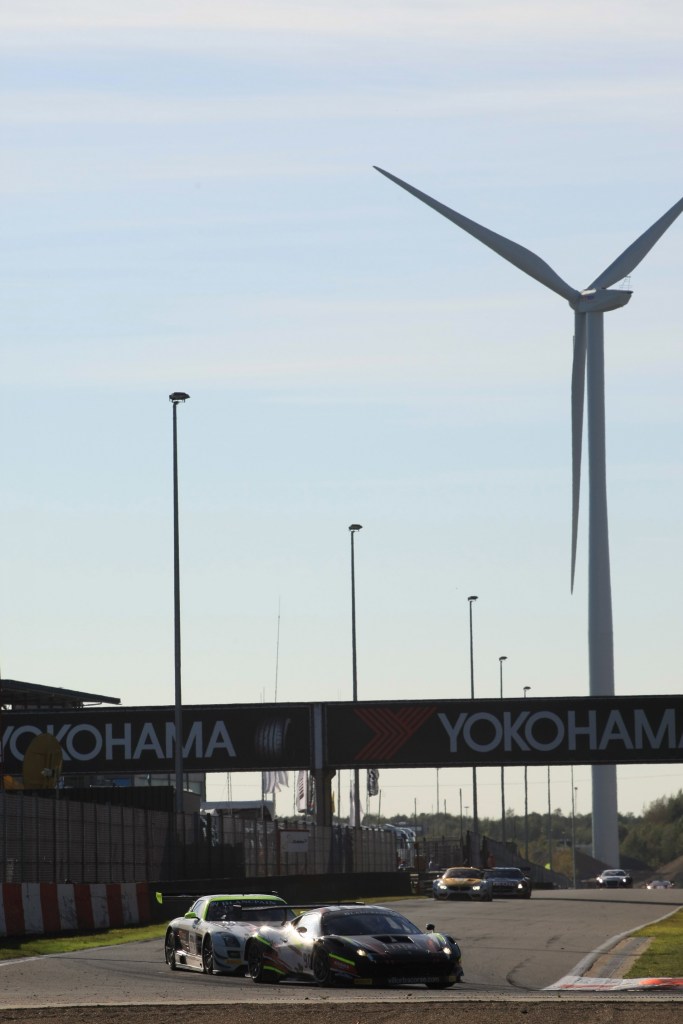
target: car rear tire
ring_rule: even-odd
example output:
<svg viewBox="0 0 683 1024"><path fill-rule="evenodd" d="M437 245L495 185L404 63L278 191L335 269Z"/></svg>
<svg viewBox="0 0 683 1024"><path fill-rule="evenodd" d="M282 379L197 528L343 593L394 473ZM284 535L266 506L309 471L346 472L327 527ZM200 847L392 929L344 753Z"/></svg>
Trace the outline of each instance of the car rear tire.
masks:
<svg viewBox="0 0 683 1024"><path fill-rule="evenodd" d="M334 980L330 966L328 953L321 949L316 949L313 954L312 967L313 976L318 985L323 986L330 986Z"/></svg>
<svg viewBox="0 0 683 1024"><path fill-rule="evenodd" d="M213 946L211 938L207 936L204 941L202 948L202 972L210 975L214 973L214 957Z"/></svg>
<svg viewBox="0 0 683 1024"><path fill-rule="evenodd" d="M279 979L276 973L265 969L263 953L257 942L253 941L249 946L247 952L247 974L255 982L260 984L277 983Z"/></svg>
<svg viewBox="0 0 683 1024"><path fill-rule="evenodd" d="M166 934L164 947L165 955L165 961L171 970L177 970L175 940L175 935L172 930L168 930Z"/></svg>

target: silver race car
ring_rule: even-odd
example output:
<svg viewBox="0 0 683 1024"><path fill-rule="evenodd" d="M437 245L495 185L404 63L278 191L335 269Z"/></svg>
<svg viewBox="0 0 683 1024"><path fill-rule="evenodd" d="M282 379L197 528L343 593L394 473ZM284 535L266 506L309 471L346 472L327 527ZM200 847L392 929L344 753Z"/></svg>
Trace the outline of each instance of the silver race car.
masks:
<svg viewBox="0 0 683 1024"><path fill-rule="evenodd" d="M208 895L196 899L186 914L169 922L165 937L165 960L171 970L182 968L213 974L244 975L246 971L245 946L248 939L264 924L283 925L294 917L294 910L275 894L248 893L246 894Z"/></svg>
<svg viewBox="0 0 683 1024"><path fill-rule="evenodd" d="M605 869L596 879L597 886L602 889L620 889L633 887L633 877L628 873L621 869Z"/></svg>

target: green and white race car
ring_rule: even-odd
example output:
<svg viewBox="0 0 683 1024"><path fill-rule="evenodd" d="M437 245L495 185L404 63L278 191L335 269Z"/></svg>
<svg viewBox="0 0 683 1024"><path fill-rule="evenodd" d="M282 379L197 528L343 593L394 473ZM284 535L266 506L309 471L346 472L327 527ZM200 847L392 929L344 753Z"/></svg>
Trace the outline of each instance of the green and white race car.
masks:
<svg viewBox="0 0 683 1024"><path fill-rule="evenodd" d="M165 960L171 970L182 968L211 974L244 975L246 971L245 946L248 939L264 924L283 925L295 916L295 912L285 901L275 894L247 893L243 894L209 895L196 899L185 914L170 921L165 936Z"/></svg>

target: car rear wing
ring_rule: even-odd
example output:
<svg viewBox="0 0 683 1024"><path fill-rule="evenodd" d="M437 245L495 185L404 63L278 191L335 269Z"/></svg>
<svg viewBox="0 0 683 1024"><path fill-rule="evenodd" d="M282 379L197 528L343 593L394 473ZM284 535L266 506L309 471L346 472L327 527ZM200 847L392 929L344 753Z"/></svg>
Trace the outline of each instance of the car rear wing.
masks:
<svg viewBox="0 0 683 1024"><path fill-rule="evenodd" d="M323 901L306 904L302 903L291 904L278 902L271 905L265 900L259 905L252 906L241 904L239 899L230 900L235 906L240 908L242 914L257 913L268 906L283 910L290 910L301 912L311 909L316 909L327 906L343 907L364 906L364 901ZM155 891L156 902L160 904L175 901L191 902L206 896L206 893L166 893L162 891ZM247 901L269 896L280 897L277 892L260 892L255 894L244 893L238 894Z"/></svg>

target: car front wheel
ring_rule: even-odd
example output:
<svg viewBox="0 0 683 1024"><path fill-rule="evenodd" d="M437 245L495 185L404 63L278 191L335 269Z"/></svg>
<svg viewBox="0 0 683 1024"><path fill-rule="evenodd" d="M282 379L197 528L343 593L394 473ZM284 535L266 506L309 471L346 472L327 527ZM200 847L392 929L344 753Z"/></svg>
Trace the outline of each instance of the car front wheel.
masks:
<svg viewBox="0 0 683 1024"><path fill-rule="evenodd" d="M264 963L263 953L257 942L252 942L249 947L247 953L247 972L253 981L260 984L267 983L275 983L279 980L277 974L273 971L267 970Z"/></svg>
<svg viewBox="0 0 683 1024"><path fill-rule="evenodd" d="M202 968L203 972L210 975L214 973L214 956L213 947L211 939L207 936L204 941L202 949Z"/></svg>
<svg viewBox="0 0 683 1024"><path fill-rule="evenodd" d="M312 970L316 982L322 986L327 986L331 985L333 980L328 954L322 949L316 949L313 955Z"/></svg>
<svg viewBox="0 0 683 1024"><path fill-rule="evenodd" d="M171 970L176 970L177 968L176 959L175 936L172 930L166 932L165 943L165 961Z"/></svg>

